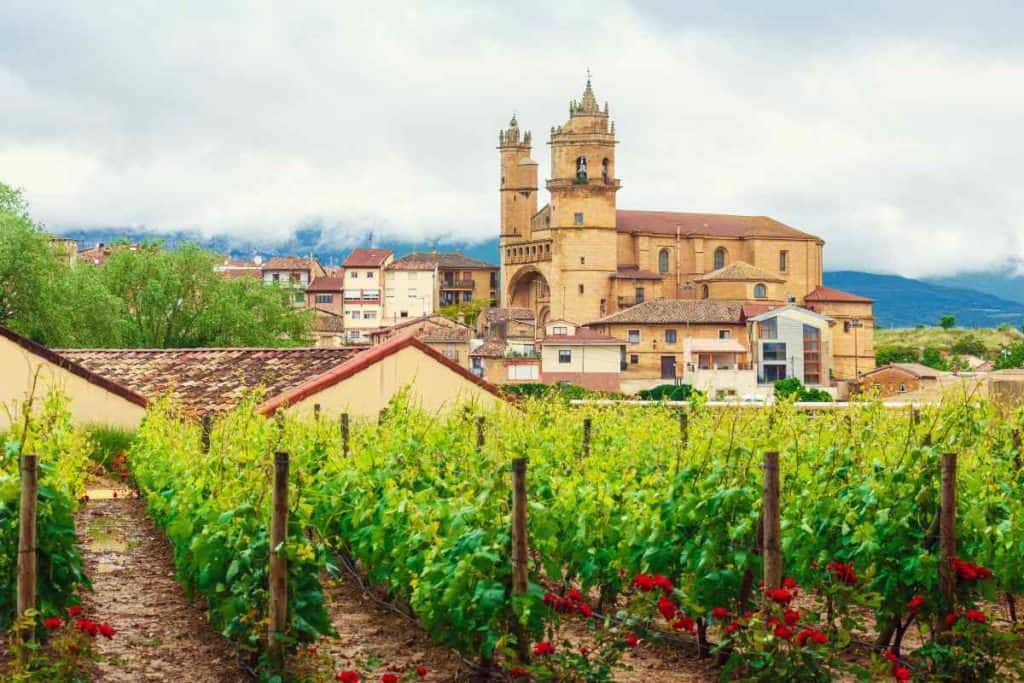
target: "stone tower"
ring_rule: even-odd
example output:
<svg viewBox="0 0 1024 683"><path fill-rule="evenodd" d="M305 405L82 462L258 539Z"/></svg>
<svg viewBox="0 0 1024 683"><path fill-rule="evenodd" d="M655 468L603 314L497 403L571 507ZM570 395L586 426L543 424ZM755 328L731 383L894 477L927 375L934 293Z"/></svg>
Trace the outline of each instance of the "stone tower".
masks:
<svg viewBox="0 0 1024 683"><path fill-rule="evenodd" d="M588 77L582 100L570 102L568 123L551 129L551 177L546 184L551 196L550 211L550 228L552 241L551 288L551 316L579 323L591 322L614 310L611 304L613 278L617 268L616 197L621 184L615 176L615 150L614 123L610 121L607 103L602 110L598 105Z"/></svg>

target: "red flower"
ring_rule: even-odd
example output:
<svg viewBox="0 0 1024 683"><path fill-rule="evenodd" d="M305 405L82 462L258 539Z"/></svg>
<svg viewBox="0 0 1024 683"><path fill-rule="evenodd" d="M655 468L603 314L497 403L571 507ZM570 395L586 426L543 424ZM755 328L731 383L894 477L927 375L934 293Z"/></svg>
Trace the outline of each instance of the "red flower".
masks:
<svg viewBox="0 0 1024 683"><path fill-rule="evenodd" d="M773 632L775 636L781 639L788 640L792 637L792 632L785 626L778 626Z"/></svg>
<svg viewBox="0 0 1024 683"><path fill-rule="evenodd" d="M884 654L885 658L892 663L896 663L898 661L898 657L896 655L891 649L887 649Z"/></svg>
<svg viewBox="0 0 1024 683"><path fill-rule="evenodd" d="M667 621L671 621L675 616L678 611L678 609L673 601L668 597L663 595L658 601L657 606L658 610Z"/></svg>
<svg viewBox="0 0 1024 683"><path fill-rule="evenodd" d="M543 600L544 603L556 611L564 613L571 611L573 607L569 600L556 595L553 593L549 592L544 595Z"/></svg>
<svg viewBox="0 0 1024 683"><path fill-rule="evenodd" d="M782 587L788 589L794 589L798 587L797 583L794 578L789 577L785 577L782 582Z"/></svg>
<svg viewBox="0 0 1024 683"><path fill-rule="evenodd" d="M946 614L944 619L947 627L952 627L955 623L959 617L959 615L953 612Z"/></svg>
<svg viewBox="0 0 1024 683"><path fill-rule="evenodd" d="M579 649L579 653L584 656L585 656L589 654L589 649L585 646L580 646Z"/></svg>
<svg viewBox="0 0 1024 683"><path fill-rule="evenodd" d="M533 649L533 654L536 656L543 656L555 653L556 649L554 645L546 641L543 641L536 643Z"/></svg>
<svg viewBox="0 0 1024 683"><path fill-rule="evenodd" d="M726 620L729 616L729 612L726 608L722 607L714 607L711 612L712 617L718 620Z"/></svg>
<svg viewBox="0 0 1024 683"><path fill-rule="evenodd" d="M652 576L652 580L655 586L661 588L666 593L670 593L674 588L672 581L666 577L660 574L656 574Z"/></svg>
<svg viewBox="0 0 1024 683"><path fill-rule="evenodd" d="M48 630L55 630L61 628L63 625L63 621L58 617L51 617L43 620L43 626Z"/></svg>
<svg viewBox="0 0 1024 683"><path fill-rule="evenodd" d="M801 646L805 646L808 640L815 644L828 644L828 636L822 632L812 629L804 629L799 632L796 637L797 643Z"/></svg>
<svg viewBox="0 0 1024 683"><path fill-rule="evenodd" d="M981 611L977 609L968 609L965 614L966 618L970 621L977 623L986 623L986 618L985 614Z"/></svg>
<svg viewBox="0 0 1024 683"><path fill-rule="evenodd" d="M738 622L734 621L727 625L725 630L726 634L731 635L739 630L740 626Z"/></svg>
<svg viewBox="0 0 1024 683"><path fill-rule="evenodd" d="M634 578L632 584L636 588L642 591L652 591L655 587L652 576L644 574L638 574Z"/></svg>
<svg viewBox="0 0 1024 683"><path fill-rule="evenodd" d="M799 620L799 611L795 609L790 608L785 610L783 614L785 623L790 626L796 625Z"/></svg>
<svg viewBox="0 0 1024 683"><path fill-rule="evenodd" d="M767 597L779 604L785 605L792 601L794 597L793 593L789 590L785 589L771 589L766 592Z"/></svg>
<svg viewBox="0 0 1024 683"><path fill-rule="evenodd" d="M674 630L685 630L691 633L695 631L695 620L683 614L673 625Z"/></svg>
<svg viewBox="0 0 1024 683"><path fill-rule="evenodd" d="M850 585L855 585L858 581L854 570L852 564L834 560L825 566L833 575L836 579L843 583Z"/></svg>
<svg viewBox="0 0 1024 683"><path fill-rule="evenodd" d="M87 619L80 619L75 622L75 626L84 632L94 637L99 633L99 626L93 622Z"/></svg>
<svg viewBox="0 0 1024 683"><path fill-rule="evenodd" d="M593 610L587 603L582 603L577 606L578 612L588 618L593 617Z"/></svg>
<svg viewBox="0 0 1024 683"><path fill-rule="evenodd" d="M396 674L392 673L387 673L382 675L381 679L381 683L399 683L399 678Z"/></svg>
<svg viewBox="0 0 1024 683"><path fill-rule="evenodd" d="M106 623L103 623L98 626L98 630L100 634L109 639L111 639L116 633L115 629Z"/></svg>
<svg viewBox="0 0 1024 683"><path fill-rule="evenodd" d="M573 601L578 602L583 601L583 595L581 591L576 589L572 589L567 592L567 598Z"/></svg>
<svg viewBox="0 0 1024 683"><path fill-rule="evenodd" d="M347 670L338 673L336 676L336 680L340 683L359 683L361 679L358 673L354 671Z"/></svg>
<svg viewBox="0 0 1024 683"><path fill-rule="evenodd" d="M907 608L912 611L916 610L922 606L924 602L924 597L919 595L915 595L908 601Z"/></svg>
<svg viewBox="0 0 1024 683"><path fill-rule="evenodd" d="M898 665L893 667L892 674L897 681L909 681L911 678L911 671L905 666Z"/></svg>
<svg viewBox="0 0 1024 683"><path fill-rule="evenodd" d="M529 678L529 673L525 669L518 667L511 669L508 673L510 678L512 679Z"/></svg>
<svg viewBox="0 0 1024 683"><path fill-rule="evenodd" d="M627 647L631 648L635 648L638 644L638 640L635 634L629 632L624 638L624 642Z"/></svg>
<svg viewBox="0 0 1024 683"><path fill-rule="evenodd" d="M421 665L417 667L416 671L418 675L422 678L426 677L427 673L427 669L426 667Z"/></svg>
<svg viewBox="0 0 1024 683"><path fill-rule="evenodd" d="M951 563L959 578L966 580L988 579L992 576L992 572L986 567L956 558L952 558Z"/></svg>
<svg viewBox="0 0 1024 683"><path fill-rule="evenodd" d="M83 611L81 607L76 605L74 605L68 608L67 612L70 617L79 617Z"/></svg>

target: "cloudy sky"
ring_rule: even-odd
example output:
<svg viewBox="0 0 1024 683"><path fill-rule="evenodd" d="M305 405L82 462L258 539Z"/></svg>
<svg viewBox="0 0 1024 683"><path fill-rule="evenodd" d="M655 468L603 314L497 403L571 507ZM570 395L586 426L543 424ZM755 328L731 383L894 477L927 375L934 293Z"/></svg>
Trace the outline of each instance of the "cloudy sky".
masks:
<svg viewBox="0 0 1024 683"><path fill-rule="evenodd" d="M802 1L693 3L443 2L62 2L5 0L0 25L0 180L25 188L36 217L50 226L147 226L273 237L310 223L326 225L341 239L369 232L414 240L442 234L481 240L498 234L496 133L514 110L539 143L568 116L567 101L580 96L589 66L598 98L609 102L618 136L619 207L763 214L825 237L827 269L856 268L918 276L997 266L1024 255L1024 5L1018 2L884 1L857 4ZM546 172L547 147L540 143L533 153Z"/></svg>

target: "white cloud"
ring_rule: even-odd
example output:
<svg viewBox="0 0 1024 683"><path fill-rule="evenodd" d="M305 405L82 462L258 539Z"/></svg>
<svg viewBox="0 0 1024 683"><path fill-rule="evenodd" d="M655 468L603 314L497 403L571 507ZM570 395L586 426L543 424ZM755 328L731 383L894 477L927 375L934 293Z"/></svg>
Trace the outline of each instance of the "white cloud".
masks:
<svg viewBox="0 0 1024 683"><path fill-rule="evenodd" d="M1023 13L1014 9L909 3L852 5L839 9L795 1L775 4L772 14L737 6L585 4L379 3L138 3L122 6L25 1L5 10L0 26L0 180L25 187L38 217L51 226L134 225L270 236L316 220L332 227L340 240L369 232L415 239L443 233L477 240L497 235L497 132L513 109L536 136L535 158L547 169L546 130L567 118L567 101L580 95L585 67L592 67L598 99L608 99L618 130L619 204L624 207L767 214L826 238L826 267L867 269L923 275L994 266L1024 255L1024 173L1019 122L1024 116L1024 54L1011 36Z"/></svg>

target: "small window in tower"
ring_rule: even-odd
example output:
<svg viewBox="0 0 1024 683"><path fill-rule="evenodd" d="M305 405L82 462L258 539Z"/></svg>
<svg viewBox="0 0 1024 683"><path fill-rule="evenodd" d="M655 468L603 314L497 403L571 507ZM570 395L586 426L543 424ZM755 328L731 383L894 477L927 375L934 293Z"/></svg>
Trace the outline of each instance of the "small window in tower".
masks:
<svg viewBox="0 0 1024 683"><path fill-rule="evenodd" d="M506 181L505 180L505 176L502 176L501 179L501 185L504 186Z"/></svg>
<svg viewBox="0 0 1024 683"><path fill-rule="evenodd" d="M726 263L727 251L722 247L718 247L714 253L714 269L719 269L724 267Z"/></svg>
<svg viewBox="0 0 1024 683"><path fill-rule="evenodd" d="M669 253L668 249L662 249L659 253L659 263L658 265L660 274L667 274L669 271Z"/></svg>
<svg viewBox="0 0 1024 683"><path fill-rule="evenodd" d="M753 293L755 298L764 298L767 296L766 291L766 285L758 283L754 287Z"/></svg>
<svg viewBox="0 0 1024 683"><path fill-rule="evenodd" d="M579 294L583 294L584 292L584 286L583 284L579 284L578 287L578 292Z"/></svg>
<svg viewBox="0 0 1024 683"><path fill-rule="evenodd" d="M584 221L584 215L581 211L574 214L574 221L575 225L583 225Z"/></svg>
<svg viewBox="0 0 1024 683"><path fill-rule="evenodd" d="M702 298L705 299L709 298L709 288L707 285L703 285L701 290Z"/></svg>
<svg viewBox="0 0 1024 683"><path fill-rule="evenodd" d="M586 257L582 256L580 258L580 263L581 265L585 265L585 258Z"/></svg>
<svg viewBox="0 0 1024 683"><path fill-rule="evenodd" d="M579 181L587 181L587 159L583 156L579 156L576 161L576 179Z"/></svg>
<svg viewBox="0 0 1024 683"><path fill-rule="evenodd" d="M602 161L602 176L603 180L607 183L609 179L609 170L610 164L608 158L604 158Z"/></svg>
<svg viewBox="0 0 1024 683"><path fill-rule="evenodd" d="M788 268L788 251L784 250L779 252L779 268L780 272L787 272Z"/></svg>

